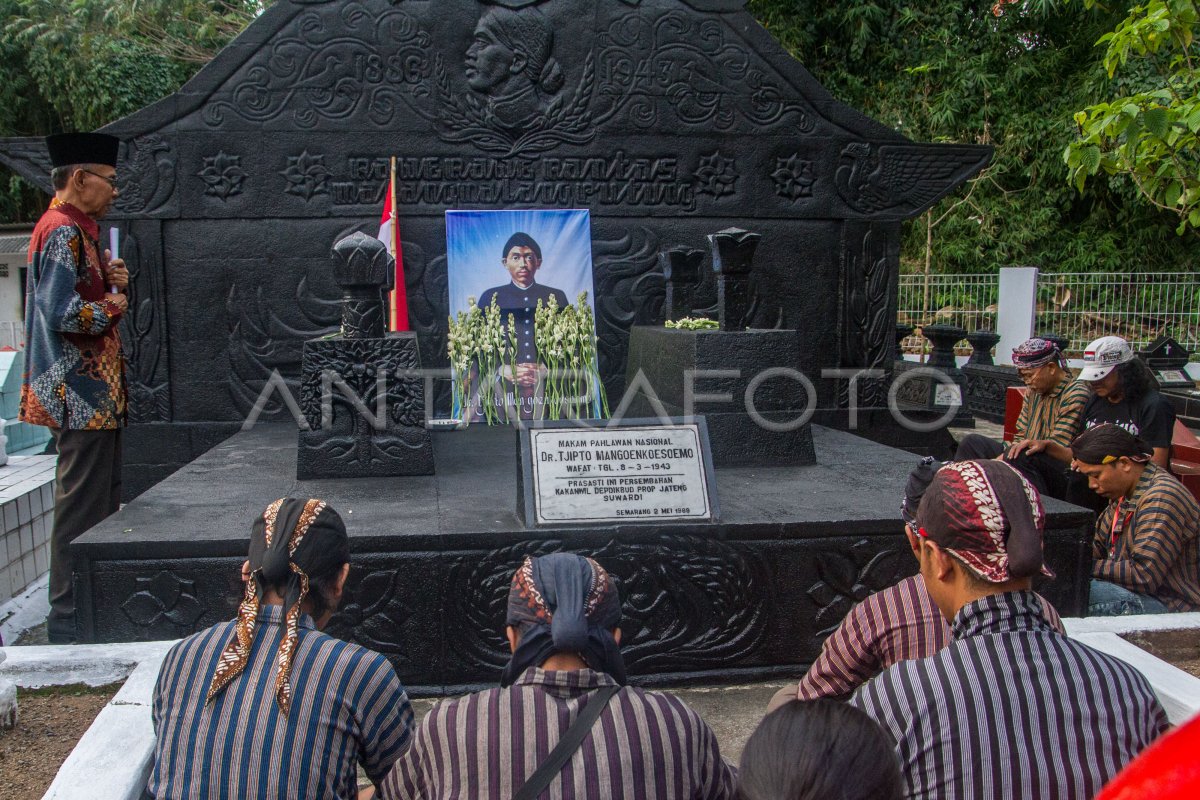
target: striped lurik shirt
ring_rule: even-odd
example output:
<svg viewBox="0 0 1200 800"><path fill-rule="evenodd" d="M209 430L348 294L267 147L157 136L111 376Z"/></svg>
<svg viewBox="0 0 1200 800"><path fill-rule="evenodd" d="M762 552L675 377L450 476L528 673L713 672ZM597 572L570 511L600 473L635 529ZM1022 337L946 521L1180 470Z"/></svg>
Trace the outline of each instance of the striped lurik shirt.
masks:
<svg viewBox="0 0 1200 800"><path fill-rule="evenodd" d="M615 685L610 676L592 670L550 671L532 668L521 674L512 686L488 690L437 704L423 719L408 750L381 787L384 799L462 800L466 798L507 800L530 778L599 687ZM613 696L578 750L540 796L541 800L719 799L733 796L734 771L721 759L715 735L703 720L679 699L668 694L625 687Z"/></svg>
<svg viewBox="0 0 1200 800"><path fill-rule="evenodd" d="M1033 391L1028 393L1022 405L1016 425L1016 440L1050 440L1064 447L1070 447L1071 442L1083 429L1083 412L1091 393L1089 386L1066 375L1056 388L1044 395Z"/></svg>
<svg viewBox="0 0 1200 800"><path fill-rule="evenodd" d="M263 606L248 663L244 671L206 706L205 699L219 656L234 634L234 621L221 623L183 640L167 652L154 693L155 766L147 789L154 798L334 798L352 800L357 796L357 763L376 781L381 780L409 743L414 715L405 692L389 662L382 655L315 631L311 617L303 615L291 674L292 700L289 715L283 717L275 699L275 657L283 632L281 605Z"/></svg>
<svg viewBox="0 0 1200 800"><path fill-rule="evenodd" d="M869 713L894 739L911 798L943 798L959 800L993 800L997 798L1042 798L1058 800L1090 800L1119 770L1167 728L1167 718L1144 677L1130 665L1055 632L1044 620L1040 602L1031 591L986 596L961 608L953 623L954 641L938 654L925 660L899 662L866 685L850 702Z"/></svg>
<svg viewBox="0 0 1200 800"><path fill-rule="evenodd" d="M1094 541L1093 577L1116 584L1138 593L1153 596L1175 611L1200 611L1200 505L1187 489L1173 476L1153 463L1148 463L1128 500L1111 501L1098 519ZM1124 523L1113 544L1114 521L1119 511Z"/></svg>
<svg viewBox="0 0 1200 800"><path fill-rule="evenodd" d="M929 657L943 649L951 640L951 627L928 593L921 575L914 575L871 595L853 607L839 626L824 642L821 653L800 682L796 694L801 701L820 698L846 699L862 684L896 662ZM1046 620L1057 631L1063 631L1060 617L1049 602L1039 597Z"/></svg>

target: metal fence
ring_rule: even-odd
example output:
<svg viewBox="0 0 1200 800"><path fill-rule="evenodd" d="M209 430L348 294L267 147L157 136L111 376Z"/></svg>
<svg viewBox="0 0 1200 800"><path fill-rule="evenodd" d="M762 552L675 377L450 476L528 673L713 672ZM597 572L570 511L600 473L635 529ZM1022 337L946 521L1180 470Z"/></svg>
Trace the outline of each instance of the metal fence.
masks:
<svg viewBox="0 0 1200 800"><path fill-rule="evenodd" d="M969 332L981 329L995 330L999 287L999 275L901 275L899 279L898 322L919 328L931 324L950 324L965 328ZM928 343L917 334L903 339L902 346L906 352L920 353Z"/></svg>
<svg viewBox="0 0 1200 800"><path fill-rule="evenodd" d="M1146 346L1161 333L1169 334L1194 353L1200 353L1200 275L1183 273L1043 273L1037 278L1037 331L1069 337L1068 355L1079 358L1087 343L1103 335L1120 335L1138 349ZM934 323L955 324L968 330L995 329L999 289L999 275L942 275L900 275L899 284L898 322L918 327ZM906 352L921 353L926 344L919 336L910 336L902 344Z"/></svg>
<svg viewBox="0 0 1200 800"><path fill-rule="evenodd" d="M1039 274L1037 285L1038 329L1057 333L1070 338L1069 355L1079 356L1088 342L1105 335L1118 335L1129 341L1135 349L1143 348L1161 334L1167 333L1193 353L1200 351L1200 275L1178 273L1099 273L1053 274Z"/></svg>

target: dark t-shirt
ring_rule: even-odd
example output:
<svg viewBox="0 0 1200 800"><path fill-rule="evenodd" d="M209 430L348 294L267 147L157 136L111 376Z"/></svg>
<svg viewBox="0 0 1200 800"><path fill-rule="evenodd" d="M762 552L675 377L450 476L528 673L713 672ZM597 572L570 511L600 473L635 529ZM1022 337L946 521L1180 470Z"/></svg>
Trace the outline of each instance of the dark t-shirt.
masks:
<svg viewBox="0 0 1200 800"><path fill-rule="evenodd" d="M1084 429L1089 429L1103 423L1113 423L1143 439L1153 448L1170 447L1176 415L1173 406L1156 391L1149 391L1141 400L1131 404L1127 397L1114 404L1104 398L1093 395L1088 401L1083 411Z"/></svg>

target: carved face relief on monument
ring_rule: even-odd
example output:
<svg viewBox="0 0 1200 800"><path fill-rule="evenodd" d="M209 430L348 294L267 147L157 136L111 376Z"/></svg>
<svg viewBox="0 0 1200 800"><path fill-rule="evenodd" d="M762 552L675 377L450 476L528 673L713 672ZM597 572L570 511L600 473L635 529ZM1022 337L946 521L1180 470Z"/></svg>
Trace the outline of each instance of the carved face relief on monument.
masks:
<svg viewBox="0 0 1200 800"><path fill-rule="evenodd" d="M561 67L552 55L553 32L547 19L537 9L527 9L519 13L508 8L492 8L481 17L475 31L473 41L466 52L464 66L468 86L474 91L488 95L488 114L501 127L517 130L527 127L544 111L549 99L561 89L565 80Z"/></svg>

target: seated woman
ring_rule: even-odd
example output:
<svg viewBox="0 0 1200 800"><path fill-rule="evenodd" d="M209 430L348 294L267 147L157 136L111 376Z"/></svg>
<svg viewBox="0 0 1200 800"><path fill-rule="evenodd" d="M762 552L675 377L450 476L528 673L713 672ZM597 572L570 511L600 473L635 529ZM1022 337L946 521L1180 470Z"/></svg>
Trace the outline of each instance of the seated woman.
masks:
<svg viewBox="0 0 1200 800"><path fill-rule="evenodd" d="M1139 614L1200 610L1200 562L1197 557L1200 534L1200 504L1176 478L1151 460L1151 446L1114 423L1096 426L1077 437L1072 446L1075 468L1088 482L1091 489L1109 502L1097 521L1093 545L1094 558L1089 606L1089 615Z"/></svg>
<svg viewBox="0 0 1200 800"><path fill-rule="evenodd" d="M865 712L844 703L824 699L809 702L793 700L767 715L747 741L740 760L737 800L825 800L830 797L845 800L899 800L905 792L894 746L885 733Z"/></svg>

